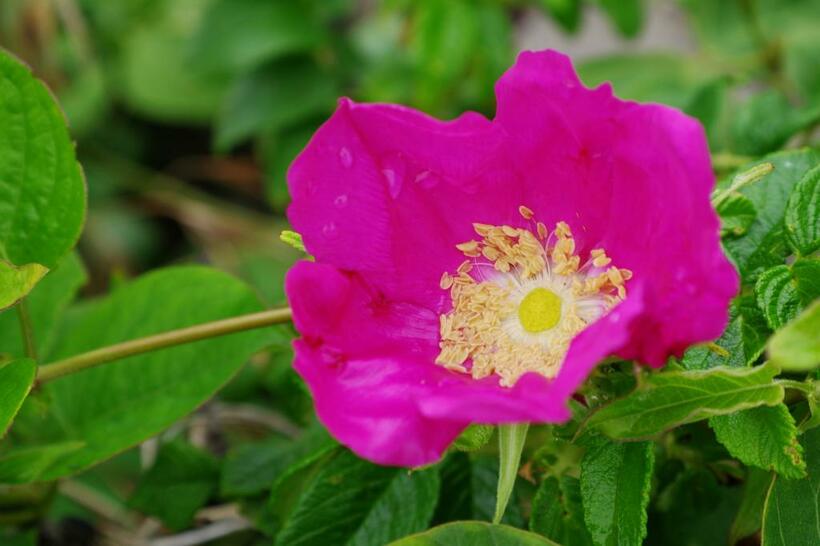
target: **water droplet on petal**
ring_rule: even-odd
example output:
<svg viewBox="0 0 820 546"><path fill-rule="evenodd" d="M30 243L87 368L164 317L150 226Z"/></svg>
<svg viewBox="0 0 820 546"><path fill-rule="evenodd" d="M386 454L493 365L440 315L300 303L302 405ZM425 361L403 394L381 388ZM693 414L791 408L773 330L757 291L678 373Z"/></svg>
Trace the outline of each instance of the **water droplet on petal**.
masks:
<svg viewBox="0 0 820 546"><path fill-rule="evenodd" d="M347 205L348 201L348 196L345 194L341 194L335 198L334 203L335 206L340 209L345 207Z"/></svg>
<svg viewBox="0 0 820 546"><path fill-rule="evenodd" d="M322 234L327 237L336 237L336 226L334 222L329 222L322 227Z"/></svg>
<svg viewBox="0 0 820 546"><path fill-rule="evenodd" d="M389 194L394 200L398 197L401 191L403 181L401 176L398 176L396 171L392 169L383 169L382 173L387 181Z"/></svg>
<svg viewBox="0 0 820 546"><path fill-rule="evenodd" d="M339 158L342 165L346 168L350 168L353 163L353 157L349 149L343 146L339 151Z"/></svg>
<svg viewBox="0 0 820 546"><path fill-rule="evenodd" d="M428 170L426 170L421 172L415 177L414 182L418 184L422 187L426 189L431 188L435 186L439 183L440 179L436 174Z"/></svg>

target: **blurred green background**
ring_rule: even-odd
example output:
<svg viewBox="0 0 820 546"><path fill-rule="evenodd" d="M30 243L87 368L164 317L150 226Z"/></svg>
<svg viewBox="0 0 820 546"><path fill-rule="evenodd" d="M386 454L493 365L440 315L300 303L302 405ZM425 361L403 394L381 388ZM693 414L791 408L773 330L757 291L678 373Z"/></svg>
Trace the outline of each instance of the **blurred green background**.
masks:
<svg viewBox="0 0 820 546"><path fill-rule="evenodd" d="M258 286L270 303L282 302L281 277L294 255L276 240L288 198L284 177L290 161L343 94L360 101L401 102L445 118L469 109L493 115L493 83L522 49L556 48L572 55L586 83L612 80L620 97L669 103L699 117L706 126L719 167L733 167L735 156L759 154L779 147L792 134L817 122L820 96L820 2L816 0L383 0L3 0L0 4L0 44L26 61L53 88L66 112L89 181L90 216L80 250L92 274L91 292L103 291L111 279L178 261L203 260L242 275Z"/></svg>
<svg viewBox="0 0 820 546"><path fill-rule="evenodd" d="M343 95L362 101L399 102L448 119L468 109L494 115L493 83L522 49L556 48L571 55L587 85L611 80L619 97L671 104L699 118L707 129L717 173L728 173L751 158L784 146L816 142L820 107L820 0L7 0L0 3L0 45L26 61L53 90L65 110L89 182L89 217L79 250L91 278L84 294L101 294L123 279L166 264L204 262L242 277L255 287L267 305L285 304L281 280L298 253L279 241L288 199L285 178L286 167ZM283 468L282 441L313 422L310 399L290 368L289 333L283 330L281 344L269 356L249 367L211 404L185 424L189 442L224 457L219 496L212 490L216 464L208 455L200 466L207 482L198 510L210 498L243 498L247 512L266 491L258 483ZM47 514L44 544L85 544L96 531L106 544L128 543L104 522L130 517L125 508L142 465L155 459L156 444L147 443L63 486ZM708 544L724 511L730 518L737 503L737 491L722 492L711 476L693 475L691 484L672 483L689 491L683 506L651 520L649 544L677 544L675 535L684 523L695 544ZM37 504L52 492L32 489L22 504ZM167 448L168 465L187 456L186 448ZM487 499L493 496L495 469L488 467ZM257 534L229 543L256 544Z"/></svg>

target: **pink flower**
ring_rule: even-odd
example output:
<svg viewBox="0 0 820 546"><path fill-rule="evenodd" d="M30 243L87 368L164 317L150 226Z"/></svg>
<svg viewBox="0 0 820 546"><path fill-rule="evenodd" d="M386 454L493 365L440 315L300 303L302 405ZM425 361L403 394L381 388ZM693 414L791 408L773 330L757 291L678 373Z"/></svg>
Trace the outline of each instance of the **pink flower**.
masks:
<svg viewBox="0 0 820 546"><path fill-rule="evenodd" d="M493 121L471 112L446 123L399 105L357 104L345 98L292 165L288 177L293 201L287 214L316 262L299 261L288 274L286 288L301 338L295 342L295 368L311 388L319 418L337 439L361 456L382 464L417 466L436 461L459 433L470 423L561 422L570 417L567 402L600 360L611 355L659 366L691 344L717 337L727 323L727 304L738 288L737 274L720 249L718 219L709 202L714 181L704 132L698 122L669 107L618 100L607 83L592 91L581 84L566 56L547 51L523 53L496 85L497 115Z"/></svg>

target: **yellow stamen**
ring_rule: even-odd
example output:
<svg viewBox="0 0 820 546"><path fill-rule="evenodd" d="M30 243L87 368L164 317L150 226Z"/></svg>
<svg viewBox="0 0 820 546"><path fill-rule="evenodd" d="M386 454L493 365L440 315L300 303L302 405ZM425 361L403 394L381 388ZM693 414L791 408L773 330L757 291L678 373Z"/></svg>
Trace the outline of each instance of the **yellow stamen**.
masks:
<svg viewBox="0 0 820 546"><path fill-rule="evenodd" d="M611 260L602 249L592 249L588 259L598 270L593 276L576 253L576 243L568 223L558 221L551 237L544 223L536 222L536 232L507 225L472 224L480 239L457 244L457 249L473 260L464 260L453 276L445 271L439 285L450 293L454 309L440 317L440 352L435 362L457 373L468 373L477 380L496 374L502 386L512 386L523 373L535 372L551 379L559 372L571 340L590 323L626 297L625 282L633 276L630 270L610 266ZM490 279L478 281L470 274L473 268L482 258L497 271ZM522 205L518 211L527 221L534 217L532 210Z"/></svg>

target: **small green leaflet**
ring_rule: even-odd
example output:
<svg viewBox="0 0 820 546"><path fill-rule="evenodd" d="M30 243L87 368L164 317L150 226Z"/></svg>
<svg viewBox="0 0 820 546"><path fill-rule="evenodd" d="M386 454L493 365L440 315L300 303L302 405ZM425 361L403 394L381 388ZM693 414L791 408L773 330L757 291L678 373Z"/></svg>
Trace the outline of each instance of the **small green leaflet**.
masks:
<svg viewBox="0 0 820 546"><path fill-rule="evenodd" d="M8 308L27 295L37 283L48 271L48 269L39 264L28 264L23 266L17 267L0 259L0 310Z"/></svg>
<svg viewBox="0 0 820 546"><path fill-rule="evenodd" d="M14 360L0 365L0 439L3 438L29 392L35 379L36 367L35 361L27 359Z"/></svg>
<svg viewBox="0 0 820 546"><path fill-rule="evenodd" d="M475 424L470 426L462 432L454 442L452 447L460 451L470 452L478 450L488 443L495 431L495 427L491 425L485 425Z"/></svg>
<svg viewBox="0 0 820 546"><path fill-rule="evenodd" d="M768 353L772 363L778 366L783 370L789 372L804 372L812 370L820 365L820 313L820 299L810 306L794 320L789 323L772 337L769 343Z"/></svg>
<svg viewBox="0 0 820 546"><path fill-rule="evenodd" d="M786 234L791 247L800 254L806 256L820 248L820 164L806 173L800 180L791 193L786 210L785 219Z"/></svg>
<svg viewBox="0 0 820 546"><path fill-rule="evenodd" d="M588 450L581 462L581 490L586 526L596 546L607 546L617 544L641 544L646 535L647 509L654 463L654 444L650 442L614 442L602 437L588 438Z"/></svg>
<svg viewBox="0 0 820 546"><path fill-rule="evenodd" d="M803 433L801 440L805 448L808 477L798 480L793 480L778 476L775 477L767 498L764 509L762 535L762 546L787 546L820 544L820 428L815 428Z"/></svg>
<svg viewBox="0 0 820 546"><path fill-rule="evenodd" d="M758 277L755 289L758 304L771 328L777 330L790 320L794 319L801 308L820 297L820 260L807 258L797 260L792 266L780 265L767 270Z"/></svg>
<svg viewBox="0 0 820 546"><path fill-rule="evenodd" d="M86 272L76 253L69 253L60 262L56 268L50 271L36 286L26 298L25 302L34 335L34 340L38 355L46 355L54 337L56 323L66 307L74 298L77 291L87 280ZM18 313L9 310L0 313L0 353L7 353L15 357L24 357L25 349L17 314Z"/></svg>
<svg viewBox="0 0 820 546"><path fill-rule="evenodd" d="M722 236L741 236L747 231L754 221L757 216L757 211L752 201L739 193L735 193L728 196L719 203L716 208L721 220L721 232Z"/></svg>
<svg viewBox="0 0 820 546"><path fill-rule="evenodd" d="M727 415L717 416L710 419L710 424L720 442L728 449L731 454L745 464L767 470L773 470L784 477L797 478L805 476L805 465L802 455L803 451L798 441L795 423L785 404L778 404L770 407L764 406L750 409Z"/></svg>
<svg viewBox="0 0 820 546"><path fill-rule="evenodd" d="M759 273L771 267L782 264L786 256L790 253L784 238L786 209L793 189L806 172L820 161L820 153L810 149L801 149L774 153L740 169L742 173L757 165L771 163L775 168L770 174L738 190L745 197L751 201L757 211L756 219L741 237L730 237L724 240L725 248L736 263L745 281L754 281Z"/></svg>
<svg viewBox="0 0 820 546"><path fill-rule="evenodd" d="M782 401L784 394L782 386L771 382L779 370L770 364L751 368L730 368L722 367L701 371L692 371L653 373L648 374L640 386L630 394L604 407L592 415L586 426L595 428L616 439L634 439L650 437L670 428L710 417L734 412L762 405L775 405Z"/></svg>
<svg viewBox="0 0 820 546"><path fill-rule="evenodd" d="M495 525L483 522L462 521L443 525L422 533L404 538L392 543L388 546L561 546L539 535L504 525Z"/></svg>
<svg viewBox="0 0 820 546"><path fill-rule="evenodd" d="M736 298L732 303L729 310L729 322L723 334L712 344L706 344L693 347L686 351L681 361L681 365L688 370L708 369L720 366L743 367L750 365L755 362L765 348L765 344L771 332L763 314L759 308L754 298L750 295L745 295Z"/></svg>
<svg viewBox="0 0 820 546"><path fill-rule="evenodd" d="M85 181L80 167L75 158L74 147L66 127L65 117L44 85L34 77L26 66L0 48L0 174L0 254L0 258L18 266L38 264L50 269L74 246L80 234L85 219L86 199Z"/></svg>

